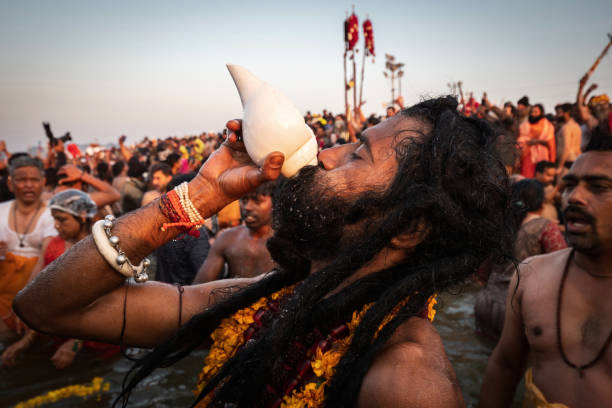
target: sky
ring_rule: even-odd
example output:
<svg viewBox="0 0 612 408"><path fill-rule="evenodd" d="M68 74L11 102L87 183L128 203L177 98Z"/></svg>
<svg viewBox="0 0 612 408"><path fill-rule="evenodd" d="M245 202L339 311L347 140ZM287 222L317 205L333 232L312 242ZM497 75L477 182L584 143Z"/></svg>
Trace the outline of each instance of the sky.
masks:
<svg viewBox="0 0 612 408"><path fill-rule="evenodd" d="M0 139L6 140L9 152L46 142L41 121L49 121L56 136L69 130L77 144L116 142L121 134L127 135L129 144L145 137L181 136L221 130L228 119L241 117L242 109L238 94L224 64L239 64L286 94L301 112L344 111L343 74L343 21L353 4L360 23L368 16L373 23L376 58L365 61L364 113L383 113L391 98L389 81L383 76L386 52L405 64L401 92L408 105L423 98L448 93L448 83L462 80L465 93L472 91L478 100L485 90L492 102L515 101L528 94L532 103L542 102L551 111L556 103L575 101L578 80L588 69L607 43L606 32L612 32L612 1L521 0L515 1L340 1L130 1L16 1L0 0ZM592 79L600 86L596 93L612 93L612 51L601 63ZM358 72L362 64L363 35L360 31Z"/></svg>

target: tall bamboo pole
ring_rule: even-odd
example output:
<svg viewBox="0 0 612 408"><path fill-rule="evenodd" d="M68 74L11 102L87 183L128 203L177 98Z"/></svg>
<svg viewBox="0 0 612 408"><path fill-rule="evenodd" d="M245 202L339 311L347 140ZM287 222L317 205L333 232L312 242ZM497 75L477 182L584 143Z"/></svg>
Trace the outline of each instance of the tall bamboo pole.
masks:
<svg viewBox="0 0 612 408"><path fill-rule="evenodd" d="M348 106L348 92L347 71L347 51L345 46L345 50L343 58L344 78L344 95L345 107L345 111L347 114L349 109Z"/></svg>
<svg viewBox="0 0 612 408"><path fill-rule="evenodd" d="M608 33L609 41L608 43L596 60L590 68L586 75L591 76L601 61L608 51L612 45L612 34Z"/></svg>
<svg viewBox="0 0 612 408"><path fill-rule="evenodd" d="M355 50L354 48L352 57L353 63L353 80L354 84L353 85L353 108L356 113L357 105L357 87L356 66L356 59Z"/></svg>
<svg viewBox="0 0 612 408"><path fill-rule="evenodd" d="M364 46L364 51L362 60L361 75L360 89L359 96L359 106L361 106L363 101L362 97L364 78L364 70L366 59L366 49Z"/></svg>

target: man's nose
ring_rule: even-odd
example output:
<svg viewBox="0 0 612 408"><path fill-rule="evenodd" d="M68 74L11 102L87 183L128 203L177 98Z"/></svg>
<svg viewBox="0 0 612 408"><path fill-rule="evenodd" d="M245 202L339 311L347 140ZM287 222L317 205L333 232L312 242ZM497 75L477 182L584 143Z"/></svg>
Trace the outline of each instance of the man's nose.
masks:
<svg viewBox="0 0 612 408"><path fill-rule="evenodd" d="M351 153L357 149L357 143L350 143L326 149L321 151L318 155L318 159L325 169L326 170L331 170L340 166L345 162Z"/></svg>
<svg viewBox="0 0 612 408"><path fill-rule="evenodd" d="M244 205L244 210L247 212L249 212L253 210L254 206L253 200L251 200L249 199Z"/></svg>
<svg viewBox="0 0 612 408"><path fill-rule="evenodd" d="M586 197L588 193L582 183L578 183L576 186L567 192L567 200L568 204L571 204L584 206L588 203Z"/></svg>

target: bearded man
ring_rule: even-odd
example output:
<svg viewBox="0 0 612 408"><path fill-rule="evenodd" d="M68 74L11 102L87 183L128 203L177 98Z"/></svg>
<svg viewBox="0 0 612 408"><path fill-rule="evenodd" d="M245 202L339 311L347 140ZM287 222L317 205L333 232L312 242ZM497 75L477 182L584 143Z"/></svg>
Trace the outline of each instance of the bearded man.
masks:
<svg viewBox="0 0 612 408"><path fill-rule="evenodd" d="M535 171L535 166L538 162L543 161L555 162L556 155L555 132L554 126L545 118L543 105L537 104L531 107L528 120L521 123L519 127L519 136L517 140L521 149L521 173L524 177L533 178Z"/></svg>
<svg viewBox="0 0 612 408"><path fill-rule="evenodd" d="M273 206L274 234L267 242L278 269L261 277L215 281L178 290L172 286L153 282L129 286L123 275L115 272L88 237L43 272L15 301L15 309L29 323L41 331L156 348L149 356L137 363L120 397L126 397L132 388L156 367L176 361L207 341L214 340L200 379L198 400L205 406L281 406L378 407L382 406L463 407L462 395L438 334L426 318L431 296L473 274L484 260L500 253L510 253L511 231L507 221L508 182L504 167L493 152L493 132L483 121L458 115L456 99L449 97L424 101L365 131L361 141L325 150L319 154L319 165L306 167L283 185ZM187 187L190 200L204 219L264 182L278 178L285 157L279 152L270 153L260 169L253 165L240 141L240 121L227 122L231 133ZM150 205L112 222L112 232L127 257L134 263L178 233L159 229L171 219L162 205ZM44 299L46 308L35 307Z"/></svg>

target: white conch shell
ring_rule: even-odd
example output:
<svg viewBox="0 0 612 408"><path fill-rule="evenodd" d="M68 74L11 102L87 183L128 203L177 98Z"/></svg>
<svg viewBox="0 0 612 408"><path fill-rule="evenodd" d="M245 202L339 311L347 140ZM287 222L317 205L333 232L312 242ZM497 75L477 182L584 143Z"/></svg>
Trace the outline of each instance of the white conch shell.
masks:
<svg viewBox="0 0 612 408"><path fill-rule="evenodd" d="M227 67L238 89L243 107L243 117L242 128L244 144L249 155L256 164L261 166L266 156L273 151L279 151L284 154L285 160L281 171L284 176L291 177L306 165L317 165L318 146L313 132L305 123L301 114L288 98L276 89L252 75L249 71L240 66L227 64Z"/></svg>

